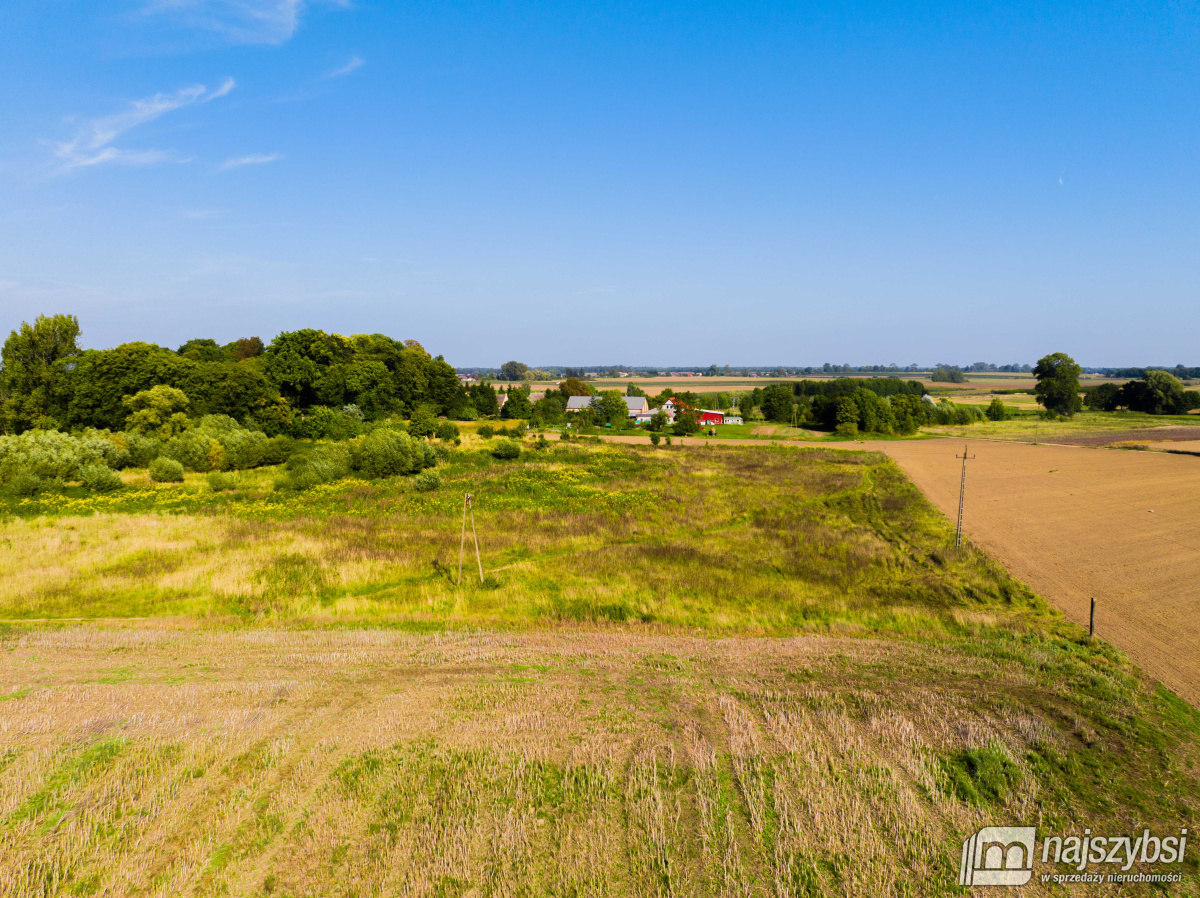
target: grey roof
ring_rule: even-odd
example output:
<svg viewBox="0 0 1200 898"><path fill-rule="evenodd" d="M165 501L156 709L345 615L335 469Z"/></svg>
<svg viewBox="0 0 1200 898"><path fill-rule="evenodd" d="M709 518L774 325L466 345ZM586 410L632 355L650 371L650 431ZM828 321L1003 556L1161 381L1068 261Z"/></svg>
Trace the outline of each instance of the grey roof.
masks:
<svg viewBox="0 0 1200 898"><path fill-rule="evenodd" d="M645 397L623 397L630 416L648 410L648 402ZM566 409L570 411L577 411L590 407L595 398L590 396L569 396Z"/></svg>

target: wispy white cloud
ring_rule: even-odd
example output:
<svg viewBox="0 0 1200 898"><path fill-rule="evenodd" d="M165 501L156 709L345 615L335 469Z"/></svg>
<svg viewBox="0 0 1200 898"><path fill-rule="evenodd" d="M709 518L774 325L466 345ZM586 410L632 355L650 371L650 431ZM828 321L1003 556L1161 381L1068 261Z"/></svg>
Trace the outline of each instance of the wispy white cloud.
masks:
<svg viewBox="0 0 1200 898"><path fill-rule="evenodd" d="M277 161L283 157L281 153L273 153L269 154L253 154L245 156L231 158L221 165L219 170L224 171L244 166L268 164Z"/></svg>
<svg viewBox="0 0 1200 898"><path fill-rule="evenodd" d="M204 98L204 102L208 102L228 95L236 86L235 78L229 77L215 90Z"/></svg>
<svg viewBox="0 0 1200 898"><path fill-rule="evenodd" d="M235 86L234 80L230 78L214 91L210 92L204 85L194 85L169 94L160 93L144 99L133 101L125 111L85 122L73 140L55 143L55 155L60 161L60 172L106 164L145 165L166 161L174 157L170 152L156 149L140 150L121 149L112 144L125 132L154 120L165 114L193 104L226 96Z"/></svg>
<svg viewBox="0 0 1200 898"><path fill-rule="evenodd" d="M356 54L344 65L328 73L324 78L331 79L347 75L364 65L366 61Z"/></svg>
<svg viewBox="0 0 1200 898"><path fill-rule="evenodd" d="M304 11L311 4L303 0L151 0L142 12L147 16L168 18L183 26L215 33L230 43L245 44L281 44L290 39L299 28ZM326 4L347 8L351 5L349 0L322 0Z"/></svg>

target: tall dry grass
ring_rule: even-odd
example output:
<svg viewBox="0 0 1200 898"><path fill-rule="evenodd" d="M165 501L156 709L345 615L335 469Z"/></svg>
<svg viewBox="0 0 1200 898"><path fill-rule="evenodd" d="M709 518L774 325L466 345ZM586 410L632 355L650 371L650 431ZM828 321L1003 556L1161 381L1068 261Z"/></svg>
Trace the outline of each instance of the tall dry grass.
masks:
<svg viewBox="0 0 1200 898"><path fill-rule="evenodd" d="M415 635L383 630L317 631L167 629L150 625L114 631L87 627L7 633L0 679L0 895L137 894L522 895L906 895L951 892L960 840L985 822L1063 820L1082 811L1030 766L1028 751L1073 751L1089 709L1077 700L1074 723L1056 710L1066 695L1036 672L1056 661L1049 645L1026 659L959 646L817 638L766 640L640 635L610 630ZM944 760L958 752L999 745L1021 774L997 805L972 806L948 789ZM1195 786L1194 749L1175 745L1149 774L1178 776ZM1124 826L1119 809L1089 816L1092 825ZM1135 776L1131 763L1112 782Z"/></svg>

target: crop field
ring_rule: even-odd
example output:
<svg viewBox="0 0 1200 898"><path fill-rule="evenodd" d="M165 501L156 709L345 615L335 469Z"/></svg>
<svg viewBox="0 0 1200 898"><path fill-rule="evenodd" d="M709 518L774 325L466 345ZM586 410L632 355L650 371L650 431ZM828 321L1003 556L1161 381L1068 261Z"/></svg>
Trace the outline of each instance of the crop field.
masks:
<svg viewBox="0 0 1200 898"><path fill-rule="evenodd" d="M702 895L961 895L954 883L963 835L1003 818L1066 832L1086 825L1123 832L1196 816L1200 718L1176 698L1143 685L1110 649L1036 635L989 640L711 639L608 628L411 635L393 630L200 630L153 625L115 629L83 626L5 631L0 684L0 729L4 734L0 795L0 895ZM1194 859L1177 894L1197 894ZM1035 883L1022 894L1061 894Z"/></svg>
<svg viewBox="0 0 1200 898"><path fill-rule="evenodd" d="M1190 455L971 441L964 528L970 539L1075 621L1087 626L1090 598L1097 598L1097 633L1127 652L1141 667L1195 703L1200 702L1200 604L1200 533L1195 526L1200 485L1200 460ZM964 448L958 440L886 444L886 451L949 517L957 514L960 466L953 456Z"/></svg>
<svg viewBox="0 0 1200 898"><path fill-rule="evenodd" d="M983 825L1017 821L1050 832L1164 830L1194 825L1200 806L1200 713L1141 672L1114 646L1087 636L974 544L955 550L952 527L885 454L814 447L702 445L681 448L561 442L505 462L476 447L453 452L437 491L416 491L410 479L334 482L299 493L273 491L271 470L240 473L234 489L215 493L201 477L166 486L126 471L127 488L107 495L72 491L4 501L0 541L0 895L688 896L954 895L962 840ZM464 491L474 494L485 579L480 585L468 533L463 585L456 585ZM1198 861L1190 854L1172 894L1200 895ZM1022 894L1062 894L1035 881ZM898 444L953 449L948 440Z"/></svg>
<svg viewBox="0 0 1200 898"><path fill-rule="evenodd" d="M1032 416L996 422L987 420L967 426L928 426L921 429L928 434L963 438L1091 446L1101 446L1133 440L1183 440L1200 438L1200 423L1200 415L1152 415L1135 412L1085 412L1066 420L1045 420ZM1005 403L1011 405L1009 396L1002 396Z"/></svg>

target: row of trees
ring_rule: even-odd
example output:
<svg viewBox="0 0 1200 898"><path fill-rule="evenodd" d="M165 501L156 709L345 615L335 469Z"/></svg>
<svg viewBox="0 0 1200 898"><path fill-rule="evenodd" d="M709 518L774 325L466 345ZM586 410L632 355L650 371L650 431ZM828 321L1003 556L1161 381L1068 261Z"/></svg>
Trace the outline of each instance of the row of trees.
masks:
<svg viewBox="0 0 1200 898"><path fill-rule="evenodd" d="M1104 384L1084 390L1083 404L1092 410L1113 411L1121 408L1152 414L1185 414L1194 409L1200 408L1200 391L1185 389L1181 381L1169 372L1158 370L1147 370L1138 379L1130 381L1121 386L1113 384Z"/></svg>
<svg viewBox="0 0 1200 898"><path fill-rule="evenodd" d="M352 419L373 421L392 416L410 418L420 410L424 415L472 418L480 414L452 368L441 356L434 358L415 340L400 341L378 334L347 337L313 329L281 333L267 345L254 336L222 346L210 339L191 340L175 351L144 342L127 343L108 350L80 350L80 328L74 315L42 316L12 332L0 352L0 433L19 433L29 429L74 429L90 427L120 431L133 411L125 399L157 386L173 387L187 397L190 415L222 414L270 435L322 436Z"/></svg>
<svg viewBox="0 0 1200 898"><path fill-rule="evenodd" d="M1081 394L1079 379L1082 369L1072 358L1064 353L1054 353L1041 358L1033 371L1037 381L1035 396L1049 414L1071 416L1085 406L1093 410L1110 411L1124 409L1152 414L1184 414L1200 407L1200 391L1186 390L1180 380L1172 374L1162 370L1144 370L1138 379L1119 385L1109 383L1090 388Z"/></svg>

